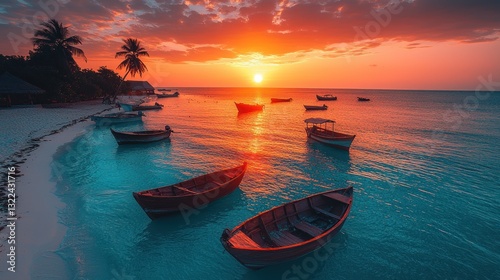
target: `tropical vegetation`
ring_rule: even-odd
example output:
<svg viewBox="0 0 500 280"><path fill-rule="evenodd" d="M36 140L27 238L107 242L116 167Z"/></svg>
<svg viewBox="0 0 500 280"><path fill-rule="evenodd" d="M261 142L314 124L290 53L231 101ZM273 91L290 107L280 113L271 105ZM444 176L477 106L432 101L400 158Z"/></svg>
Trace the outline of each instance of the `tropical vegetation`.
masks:
<svg viewBox="0 0 500 280"><path fill-rule="evenodd" d="M112 70L102 67L97 70L81 69L73 57L82 57L86 61L85 52L79 47L83 41L80 36L70 34L69 28L56 20L52 19L41 24L40 29L35 30L33 39L34 49L26 56L7 56L0 54L0 73L8 72L46 91L46 94L37 96L35 102L39 103L56 102L73 102L100 98L124 93L129 89L119 86L125 78L121 79L119 75ZM137 61L125 57L130 60L126 69L134 76L137 72L142 75L146 68L142 61L136 66ZM137 56L142 56L143 50L138 41L139 46Z"/></svg>

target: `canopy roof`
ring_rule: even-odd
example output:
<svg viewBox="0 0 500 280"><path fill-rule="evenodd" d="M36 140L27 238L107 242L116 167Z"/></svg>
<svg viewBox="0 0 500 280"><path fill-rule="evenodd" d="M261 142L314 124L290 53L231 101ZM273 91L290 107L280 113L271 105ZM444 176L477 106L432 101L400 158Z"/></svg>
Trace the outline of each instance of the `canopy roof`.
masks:
<svg viewBox="0 0 500 280"><path fill-rule="evenodd" d="M305 123L319 124L328 123L335 123L335 121L329 119L317 118L309 118L304 120Z"/></svg>
<svg viewBox="0 0 500 280"><path fill-rule="evenodd" d="M149 82L145 81L132 81L128 80L126 82L133 91L138 91L136 90L143 91L154 91L154 88Z"/></svg>
<svg viewBox="0 0 500 280"><path fill-rule="evenodd" d="M0 94L40 94L45 92L44 90L37 87L5 71L0 77Z"/></svg>

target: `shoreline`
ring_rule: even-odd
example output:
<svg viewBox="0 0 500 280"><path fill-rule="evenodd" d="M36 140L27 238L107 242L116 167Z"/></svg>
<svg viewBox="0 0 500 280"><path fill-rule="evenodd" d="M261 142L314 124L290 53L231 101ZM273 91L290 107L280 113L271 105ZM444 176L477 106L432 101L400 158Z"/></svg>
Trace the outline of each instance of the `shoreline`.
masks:
<svg viewBox="0 0 500 280"><path fill-rule="evenodd" d="M79 104L87 110L95 109L90 115L86 113L74 114L75 118L56 129L50 130L44 136L32 138L26 143L22 149L10 155L2 164L5 175L9 166L16 168L15 185L16 203L15 239L15 273L7 270L10 266L7 262L11 244L6 244L10 233L9 228L3 226L8 223L6 213L1 213L2 221L0 228L0 274L0 279L39 279L49 277L53 279L68 279L69 275L67 268L63 260L58 254L59 247L66 233L66 226L60 223L58 213L66 206L55 194L57 181L53 178L51 164L60 148L76 139L88 131L93 123L88 119L92 115L99 114L110 110L114 111L113 107L108 107L104 110L99 106L89 108L89 104Z"/></svg>

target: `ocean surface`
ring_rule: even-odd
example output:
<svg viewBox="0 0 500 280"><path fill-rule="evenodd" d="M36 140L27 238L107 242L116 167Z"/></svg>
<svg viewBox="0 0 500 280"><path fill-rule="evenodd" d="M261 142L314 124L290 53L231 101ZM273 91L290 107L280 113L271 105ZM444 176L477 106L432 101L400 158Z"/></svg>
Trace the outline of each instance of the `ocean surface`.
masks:
<svg viewBox="0 0 500 280"><path fill-rule="evenodd" d="M52 164L53 179L57 181L57 195L67 205L59 214L60 222L69 228L58 252L64 260L73 279L348 279L500 279L500 92L478 92L288 89L230 88L180 88L180 97L155 100L165 105L162 111L147 111L143 123L114 126L116 130L161 129L168 124L175 131L170 140L146 145L118 146L108 128L91 126L86 134L60 149ZM311 194L350 185L355 189L352 211L342 230L327 247L293 261L255 271L247 269L223 249L219 239L224 229L233 227L264 210ZM203 174L248 162L248 169L238 190L200 210L151 221L132 197L132 192L171 184ZM357 134L349 152L335 149L307 139L303 120L310 117L330 118L336 120L336 131ZM239 114L233 102L265 103L263 112ZM316 101L315 94L335 94L338 101ZM330 106L326 111L305 111L303 105L324 105ZM270 97L293 98L293 102L270 104ZM357 96L371 98L371 102L357 102Z"/></svg>

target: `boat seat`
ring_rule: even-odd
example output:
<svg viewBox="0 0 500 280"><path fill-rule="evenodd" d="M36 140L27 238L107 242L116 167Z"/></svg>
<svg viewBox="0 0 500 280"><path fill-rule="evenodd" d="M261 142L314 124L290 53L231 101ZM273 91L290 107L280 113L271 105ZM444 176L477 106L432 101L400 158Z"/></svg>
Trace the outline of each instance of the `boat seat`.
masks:
<svg viewBox="0 0 500 280"><path fill-rule="evenodd" d="M230 238L229 242L235 247L252 248L261 248L261 246L259 245L254 241L247 235L240 230L239 230Z"/></svg>
<svg viewBox="0 0 500 280"><path fill-rule="evenodd" d="M350 204L351 200L351 198L343 195L339 193L326 193L328 194L323 194L323 196L339 201L345 204Z"/></svg>
<svg viewBox="0 0 500 280"><path fill-rule="evenodd" d="M321 235L324 231L321 229L305 221L302 221L294 225L295 228L311 236L311 237L315 237Z"/></svg>
<svg viewBox="0 0 500 280"><path fill-rule="evenodd" d="M298 237L287 231L283 231L278 233L277 232L271 233L270 236L271 239L277 246L282 247L303 242L305 241Z"/></svg>
<svg viewBox="0 0 500 280"><path fill-rule="evenodd" d="M195 192L190 190L183 187L177 186L173 186L173 188L178 190L186 192L192 194L198 194Z"/></svg>
<svg viewBox="0 0 500 280"><path fill-rule="evenodd" d="M338 220L342 219L341 218L341 217L334 214L318 207L313 206L312 208L317 212L329 217L334 218Z"/></svg>

